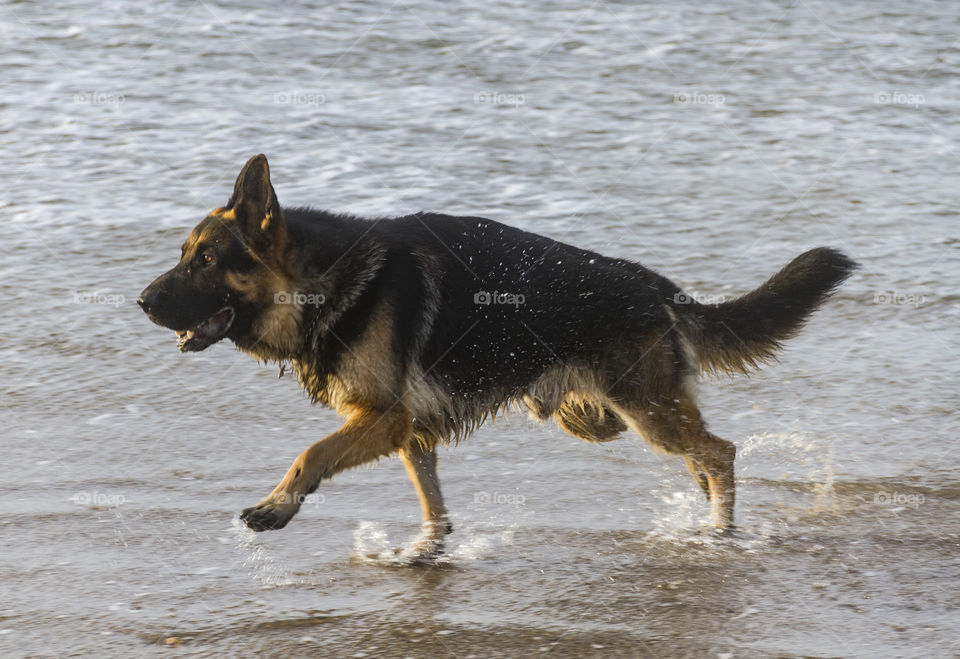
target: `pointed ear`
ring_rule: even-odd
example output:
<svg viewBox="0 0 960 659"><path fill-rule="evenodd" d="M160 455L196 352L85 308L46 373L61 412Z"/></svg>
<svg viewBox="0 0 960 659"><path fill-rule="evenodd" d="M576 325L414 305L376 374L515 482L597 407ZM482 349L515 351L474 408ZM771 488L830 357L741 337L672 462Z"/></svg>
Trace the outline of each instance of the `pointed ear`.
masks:
<svg viewBox="0 0 960 659"><path fill-rule="evenodd" d="M246 233L252 236L262 235L268 237L275 235L280 229L283 220L277 198L271 183L267 158L262 154L258 154L250 159L243 167L236 181L233 194L226 206L232 210Z"/></svg>

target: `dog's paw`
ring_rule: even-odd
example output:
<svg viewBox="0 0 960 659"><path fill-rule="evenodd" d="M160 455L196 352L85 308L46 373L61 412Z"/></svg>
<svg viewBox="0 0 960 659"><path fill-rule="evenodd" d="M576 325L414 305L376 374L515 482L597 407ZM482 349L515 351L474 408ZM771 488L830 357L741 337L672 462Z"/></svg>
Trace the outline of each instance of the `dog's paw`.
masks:
<svg viewBox="0 0 960 659"><path fill-rule="evenodd" d="M711 537L720 538L733 538L738 537L738 527L732 524L725 526L708 526L702 529L700 533Z"/></svg>
<svg viewBox="0 0 960 659"><path fill-rule="evenodd" d="M240 518L251 530L259 532L270 530L276 530L284 528L297 511L297 507L290 504L280 504L267 501L245 509L241 513Z"/></svg>
<svg viewBox="0 0 960 659"><path fill-rule="evenodd" d="M419 539L410 546L399 546L393 548L393 552L400 564L415 566L432 566L437 564L444 555L444 543L435 539Z"/></svg>
<svg viewBox="0 0 960 659"><path fill-rule="evenodd" d="M411 554L413 564L431 564L436 562L443 554L445 550L445 536L453 532L452 524L447 520L441 521L428 521L423 523L421 530L410 549L403 552ZM399 550L398 553L404 550Z"/></svg>

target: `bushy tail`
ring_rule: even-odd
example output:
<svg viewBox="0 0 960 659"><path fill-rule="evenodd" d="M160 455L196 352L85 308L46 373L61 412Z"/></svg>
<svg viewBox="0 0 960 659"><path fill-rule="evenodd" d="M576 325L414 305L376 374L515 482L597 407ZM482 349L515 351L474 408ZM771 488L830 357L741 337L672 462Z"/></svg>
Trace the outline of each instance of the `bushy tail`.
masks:
<svg viewBox="0 0 960 659"><path fill-rule="evenodd" d="M671 305L681 322L684 335L692 342L697 354L700 369L705 371L746 372L763 362L773 359L782 342L794 336L802 327L808 318L857 267L856 263L840 251L831 248L821 247L806 252L797 257L757 289L735 300L715 305L687 304Z"/></svg>

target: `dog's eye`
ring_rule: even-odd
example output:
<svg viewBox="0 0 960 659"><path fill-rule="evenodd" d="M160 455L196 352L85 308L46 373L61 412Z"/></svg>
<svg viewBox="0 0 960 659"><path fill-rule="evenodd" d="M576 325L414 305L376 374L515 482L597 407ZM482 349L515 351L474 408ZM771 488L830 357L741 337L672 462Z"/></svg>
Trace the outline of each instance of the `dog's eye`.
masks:
<svg viewBox="0 0 960 659"><path fill-rule="evenodd" d="M214 259L213 260L213 256L209 253L205 253L201 255L201 261L203 265L208 265L212 263Z"/></svg>

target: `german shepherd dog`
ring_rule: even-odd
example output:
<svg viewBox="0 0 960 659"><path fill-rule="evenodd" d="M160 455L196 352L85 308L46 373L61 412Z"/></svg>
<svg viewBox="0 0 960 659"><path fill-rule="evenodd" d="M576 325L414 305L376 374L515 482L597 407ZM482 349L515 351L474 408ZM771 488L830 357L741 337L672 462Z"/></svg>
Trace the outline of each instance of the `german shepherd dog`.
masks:
<svg viewBox="0 0 960 659"><path fill-rule="evenodd" d="M800 255L755 291L723 304L700 304L664 277L630 260L609 258L484 218L422 213L386 220L370 220L301 207L281 208L270 179L267 158L258 154L244 165L227 205L213 210L189 233L178 264L144 289L137 302L155 323L175 331L181 352L200 351L225 338L261 362L290 363L311 400L330 406L346 419L341 428L302 452L269 496L240 514L246 525L256 531L283 528L297 512L305 496L339 472L398 453L417 492L425 521L413 549L422 557L438 556L451 526L438 483L435 448L441 443L460 440L484 421L511 406L525 406L537 419L553 418L561 428L584 441L607 442L629 428L643 436L658 452L680 456L711 504L712 526L726 532L733 526L735 445L709 433L695 402L695 385L699 372L745 372L770 358L857 266L841 252L823 246Z"/></svg>

